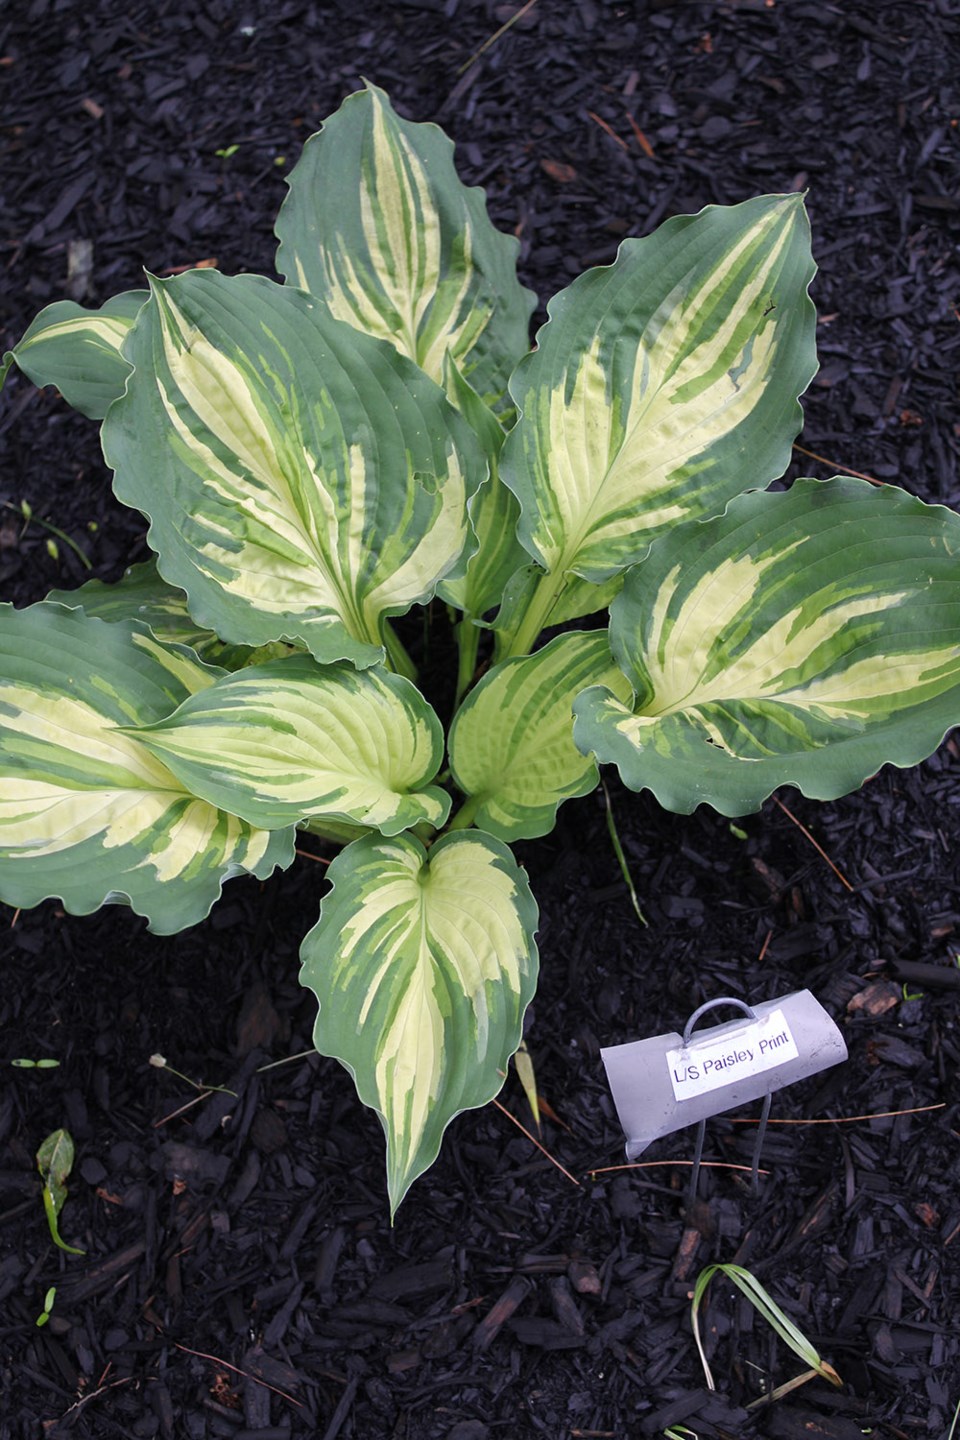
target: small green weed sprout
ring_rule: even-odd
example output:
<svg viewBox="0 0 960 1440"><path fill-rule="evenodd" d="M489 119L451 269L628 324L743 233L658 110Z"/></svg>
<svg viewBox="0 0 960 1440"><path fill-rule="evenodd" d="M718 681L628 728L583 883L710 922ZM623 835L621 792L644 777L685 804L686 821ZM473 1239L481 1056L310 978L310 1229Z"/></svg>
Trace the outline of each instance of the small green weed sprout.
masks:
<svg viewBox="0 0 960 1440"><path fill-rule="evenodd" d="M56 1294L56 1287L52 1286L47 1289L44 1300L43 1309L41 1313L37 1318L35 1323L37 1327L41 1327L48 1323L53 1307Z"/></svg>
<svg viewBox="0 0 960 1440"><path fill-rule="evenodd" d="M92 570L92 563L82 548L65 532L50 522L35 515L31 506L26 499L22 499L19 508L8 502L0 502L5 509L18 509L24 520L23 534L32 520L48 531L51 536L57 536L74 551L86 570ZM46 543L48 552L54 560L59 560L59 548L54 540L48 538Z"/></svg>
<svg viewBox="0 0 960 1440"><path fill-rule="evenodd" d="M48 1135L37 1152L36 1160L43 1182L43 1202L52 1239L59 1248L70 1254L83 1255L86 1251L66 1244L61 1238L58 1226L59 1216L67 1197L66 1181L72 1170L75 1152L72 1138L67 1130L61 1128Z"/></svg>

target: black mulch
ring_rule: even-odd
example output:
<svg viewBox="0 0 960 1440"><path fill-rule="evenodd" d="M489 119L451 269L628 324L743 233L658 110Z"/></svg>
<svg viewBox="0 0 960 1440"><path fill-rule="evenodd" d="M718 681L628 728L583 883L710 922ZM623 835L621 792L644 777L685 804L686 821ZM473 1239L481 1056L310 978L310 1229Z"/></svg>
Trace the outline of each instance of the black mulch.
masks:
<svg viewBox="0 0 960 1440"><path fill-rule="evenodd" d="M599 797L565 808L555 835L522 850L542 907L543 978L527 1036L550 1118L543 1139L565 1176L493 1106L453 1123L438 1163L387 1224L380 1131L334 1063L311 1058L260 1068L308 1049L313 1010L297 983L297 949L323 891L323 869L308 858L266 886L234 881L206 925L164 941L123 910L70 919L53 903L1 922L3 1058L57 1056L59 1069L1 1071L0 1436L316 1437L341 1440L660 1436L671 1423L703 1437L946 1437L960 1394L960 1237L957 992L960 752L950 739L926 765L907 773L885 770L858 796L826 807L782 795L850 882L846 887L776 802L735 829L710 811L679 819L611 785L612 803L650 928L637 925L610 847ZM803 471L859 470L956 504L960 333L960 10L955 0L540 0L470 65L512 6L456 0L191 0L19 0L0 11L2 342L13 344L39 306L68 292L93 304L155 272L214 259L223 271L272 270L272 221L301 142L367 75L411 118L439 120L456 140L463 177L487 188L496 222L521 237L523 279L543 297L669 215L766 191L807 188L815 235L821 371L808 398ZM770 997L809 985L844 1026L851 1061L778 1097L778 1121L936 1108L850 1123L772 1128L756 1201L737 1170L707 1169L697 1206L684 1208L690 1133L656 1144L658 1168L589 1176L622 1160L622 1140L599 1064L599 1046L671 1028L715 993ZM144 555L143 520L113 504L92 425L17 378L0 403L1 593L24 604L87 573L41 519L65 531L106 579ZM746 1405L802 1368L730 1288L717 1284L705 1330L719 1389L708 1393L690 1334L688 1294L701 1267L718 1258L748 1265L842 1374L843 1391L810 1383L764 1411ZM84 1258L55 1250L45 1225L33 1155L46 1133L65 1124L79 1149L61 1228ZM724 1119L709 1127L709 1158L743 1164L751 1129ZM183 1073L238 1092L206 1098L147 1063L159 1050ZM511 1077L502 1104L524 1119L523 1095ZM48 1286L57 1288L50 1323L35 1326Z"/></svg>

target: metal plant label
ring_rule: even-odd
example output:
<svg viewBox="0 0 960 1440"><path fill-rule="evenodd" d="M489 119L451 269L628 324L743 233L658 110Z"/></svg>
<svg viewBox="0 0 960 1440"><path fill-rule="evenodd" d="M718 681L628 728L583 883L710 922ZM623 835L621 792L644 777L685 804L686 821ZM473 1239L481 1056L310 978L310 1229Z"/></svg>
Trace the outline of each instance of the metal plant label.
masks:
<svg viewBox="0 0 960 1440"><path fill-rule="evenodd" d="M810 992L805 990L748 1007L750 1015L685 1037L673 1032L600 1050L618 1114L627 1137L626 1154L633 1161L656 1139L764 1096L847 1059L846 1045L836 1024Z"/></svg>

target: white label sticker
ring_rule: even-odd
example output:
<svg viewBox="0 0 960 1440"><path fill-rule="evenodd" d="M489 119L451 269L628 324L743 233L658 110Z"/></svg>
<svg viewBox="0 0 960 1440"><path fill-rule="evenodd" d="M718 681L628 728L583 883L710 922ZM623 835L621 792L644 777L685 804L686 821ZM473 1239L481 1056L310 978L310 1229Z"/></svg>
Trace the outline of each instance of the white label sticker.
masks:
<svg viewBox="0 0 960 1440"><path fill-rule="evenodd" d="M687 1047L668 1050L666 1055L674 1096L678 1101L692 1098L774 1068L799 1056L798 1050L782 1010L776 1009L760 1020L732 1029L715 1038L709 1032L692 1038Z"/></svg>

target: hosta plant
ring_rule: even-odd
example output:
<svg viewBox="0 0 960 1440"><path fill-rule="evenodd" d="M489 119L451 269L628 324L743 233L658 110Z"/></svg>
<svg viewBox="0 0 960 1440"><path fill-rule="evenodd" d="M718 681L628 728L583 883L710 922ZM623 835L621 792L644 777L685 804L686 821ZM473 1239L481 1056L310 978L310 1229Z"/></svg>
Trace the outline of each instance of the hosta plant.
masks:
<svg viewBox="0 0 960 1440"><path fill-rule="evenodd" d="M0 610L0 896L16 907L56 896L74 914L125 902L163 934L203 920L227 877L289 866L299 828L340 844L314 927L302 942L302 979L320 1001L314 1043L345 1066L385 1129L390 1207L435 1157L450 1118L496 1094L537 981L536 904L509 844L550 831L560 803L593 790L602 761L679 813L706 802L730 817L754 810L780 785L826 800L853 790L886 761L906 767L929 754L960 715L960 517L901 492L842 477L764 491L786 469L815 360L809 231L801 197L777 194L672 219L559 293L530 352L531 294L516 281L516 242L492 228L481 191L461 185L443 132L399 118L380 89L354 94L306 145L278 219L280 281L197 269L118 297L92 313L66 301L44 310L6 360L98 420L117 496L146 515L154 559L112 586L94 582L21 610ZM459 660L446 685L429 642L449 620Z"/></svg>

